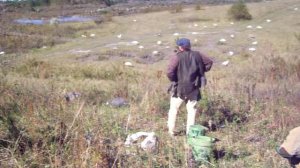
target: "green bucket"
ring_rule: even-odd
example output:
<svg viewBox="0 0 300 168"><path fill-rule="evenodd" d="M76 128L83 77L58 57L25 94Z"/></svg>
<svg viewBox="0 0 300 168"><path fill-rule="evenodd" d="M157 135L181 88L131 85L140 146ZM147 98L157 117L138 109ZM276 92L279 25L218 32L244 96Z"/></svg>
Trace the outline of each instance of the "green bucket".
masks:
<svg viewBox="0 0 300 168"><path fill-rule="evenodd" d="M191 125L189 129L188 136L189 137L193 137L204 136L206 131L207 130L209 129L201 125Z"/></svg>

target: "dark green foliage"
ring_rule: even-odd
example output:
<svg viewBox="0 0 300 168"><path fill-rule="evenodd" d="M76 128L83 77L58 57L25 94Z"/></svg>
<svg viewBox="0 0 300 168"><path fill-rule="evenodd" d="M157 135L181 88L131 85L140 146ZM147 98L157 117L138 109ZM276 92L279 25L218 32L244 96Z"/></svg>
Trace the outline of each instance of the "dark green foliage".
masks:
<svg viewBox="0 0 300 168"><path fill-rule="evenodd" d="M244 1L241 0L236 3L232 5L228 12L228 14L231 19L238 20L251 20L252 18L251 14L250 14L246 5L244 2Z"/></svg>

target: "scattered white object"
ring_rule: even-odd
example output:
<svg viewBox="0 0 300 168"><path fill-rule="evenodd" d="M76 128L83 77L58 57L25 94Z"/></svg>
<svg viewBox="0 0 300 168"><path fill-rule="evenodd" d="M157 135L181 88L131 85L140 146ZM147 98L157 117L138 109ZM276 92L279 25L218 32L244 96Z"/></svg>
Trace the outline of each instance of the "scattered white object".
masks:
<svg viewBox="0 0 300 168"><path fill-rule="evenodd" d="M259 42L256 41L252 42L252 45L257 45L258 43Z"/></svg>
<svg viewBox="0 0 300 168"><path fill-rule="evenodd" d="M213 24L214 28L215 27L219 25L216 23Z"/></svg>
<svg viewBox="0 0 300 168"><path fill-rule="evenodd" d="M248 49L250 50L248 51L256 51L256 48L252 47Z"/></svg>
<svg viewBox="0 0 300 168"><path fill-rule="evenodd" d="M144 141L142 141L141 146L142 149L146 151L154 151L156 146L156 143L157 139L154 132L151 132L151 134L150 132Z"/></svg>
<svg viewBox="0 0 300 168"><path fill-rule="evenodd" d="M140 46L137 48L142 49L144 48L144 46Z"/></svg>
<svg viewBox="0 0 300 168"><path fill-rule="evenodd" d="M299 8L294 8L295 11L299 10L297 9Z"/></svg>
<svg viewBox="0 0 300 168"><path fill-rule="evenodd" d="M203 28L207 28L206 24L205 26L204 24Z"/></svg>
<svg viewBox="0 0 300 168"><path fill-rule="evenodd" d="M77 50L79 51L75 51L75 53L90 53L92 51L90 50Z"/></svg>
<svg viewBox="0 0 300 168"><path fill-rule="evenodd" d="M194 24L194 27L198 27L198 24Z"/></svg>
<svg viewBox="0 0 300 168"><path fill-rule="evenodd" d="M6 52L2 51L1 50L0 55L4 55L5 53Z"/></svg>
<svg viewBox="0 0 300 168"><path fill-rule="evenodd" d="M120 39L121 37L122 39L122 34L120 34L116 37Z"/></svg>
<svg viewBox="0 0 300 168"><path fill-rule="evenodd" d="M177 36L179 35L179 33L175 33L172 35Z"/></svg>
<svg viewBox="0 0 300 168"><path fill-rule="evenodd" d="M199 34L199 32L192 32L193 35L195 35Z"/></svg>
<svg viewBox="0 0 300 168"><path fill-rule="evenodd" d="M229 64L229 60L222 62L222 65L227 66Z"/></svg>
<svg viewBox="0 0 300 168"><path fill-rule="evenodd" d="M46 46L41 47L44 49L45 49L48 47Z"/></svg>
<svg viewBox="0 0 300 168"><path fill-rule="evenodd" d="M233 51L229 51L228 54L229 56L233 56L234 54L234 52Z"/></svg>
<svg viewBox="0 0 300 168"><path fill-rule="evenodd" d="M124 65L127 66L133 67L133 64L130 62L125 62Z"/></svg>
<svg viewBox="0 0 300 168"><path fill-rule="evenodd" d="M269 23L273 20L268 19L265 21Z"/></svg>
<svg viewBox="0 0 300 168"><path fill-rule="evenodd" d="M234 25L234 22L229 23L232 25Z"/></svg>
<svg viewBox="0 0 300 168"><path fill-rule="evenodd" d="M256 26L257 29L262 29L264 27L260 26Z"/></svg>
<svg viewBox="0 0 300 168"><path fill-rule="evenodd" d="M140 44L139 43L138 41L132 41L131 44L136 45Z"/></svg>
<svg viewBox="0 0 300 168"><path fill-rule="evenodd" d="M231 34L230 37L233 38L236 36L233 34Z"/></svg>
<svg viewBox="0 0 300 168"><path fill-rule="evenodd" d="M95 37L97 35L93 34L90 34L90 37Z"/></svg>
<svg viewBox="0 0 300 168"><path fill-rule="evenodd" d="M137 22L136 18L135 20L134 18L133 22Z"/></svg>
<svg viewBox="0 0 300 168"><path fill-rule="evenodd" d="M167 48L167 49L171 47L169 46L164 47Z"/></svg>
<svg viewBox="0 0 300 168"><path fill-rule="evenodd" d="M194 42L198 42L198 39L194 39Z"/></svg>
<svg viewBox="0 0 300 168"><path fill-rule="evenodd" d="M81 37L86 38L88 36L84 35L81 35Z"/></svg>
<svg viewBox="0 0 300 168"><path fill-rule="evenodd" d="M113 47L112 49L117 50L118 48L117 47Z"/></svg>
<svg viewBox="0 0 300 168"><path fill-rule="evenodd" d="M224 43L226 42L226 39L223 38L219 40L219 42Z"/></svg>
<svg viewBox="0 0 300 168"><path fill-rule="evenodd" d="M157 45L161 45L162 43L162 41L157 41Z"/></svg>
<svg viewBox="0 0 300 168"><path fill-rule="evenodd" d="M152 54L154 55L158 55L159 53L159 51L153 51Z"/></svg>
<svg viewBox="0 0 300 168"><path fill-rule="evenodd" d="M252 25L248 25L247 28L250 29L252 28Z"/></svg>
<svg viewBox="0 0 300 168"><path fill-rule="evenodd" d="M146 133L148 132L137 132L137 133L130 135L128 135L125 142L125 146L129 147L129 146L133 145L133 143L140 139L142 137L146 137L140 144L142 149L148 151L153 151L155 149L157 140L157 137L156 137L154 132Z"/></svg>

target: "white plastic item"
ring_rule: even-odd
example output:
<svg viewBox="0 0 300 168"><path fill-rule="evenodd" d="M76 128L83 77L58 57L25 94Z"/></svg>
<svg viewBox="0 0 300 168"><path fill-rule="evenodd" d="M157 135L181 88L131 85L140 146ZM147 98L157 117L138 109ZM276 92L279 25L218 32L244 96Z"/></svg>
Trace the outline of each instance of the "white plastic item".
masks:
<svg viewBox="0 0 300 168"><path fill-rule="evenodd" d="M155 136L154 132L153 132L149 134L147 138L143 141L142 140L141 147L142 149L146 151L152 151L154 150L156 146L157 138Z"/></svg>

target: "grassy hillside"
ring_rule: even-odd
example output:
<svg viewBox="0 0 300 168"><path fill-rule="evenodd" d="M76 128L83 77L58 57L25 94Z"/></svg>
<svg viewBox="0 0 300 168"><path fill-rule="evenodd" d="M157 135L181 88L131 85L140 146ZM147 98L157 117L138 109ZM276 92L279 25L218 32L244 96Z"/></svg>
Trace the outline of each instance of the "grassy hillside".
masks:
<svg viewBox="0 0 300 168"><path fill-rule="evenodd" d="M270 167L279 168L288 167L287 161L279 157L274 150L276 146L282 143L289 130L300 123L300 66L299 51L300 19L299 10L293 9L300 6L300 0L284 0L247 4L254 20L237 22L228 20L226 14L230 6L203 6L201 10L196 10L192 7L183 9L180 13L166 11L126 16L113 17L111 22L98 25L94 23L85 23L67 24L68 28L76 29L76 34L64 44L33 49L26 53L8 54L0 55L1 66L0 77L0 167L181 167L187 167L186 144L185 136L168 137L166 124L169 102L169 96L166 92L169 83L165 75L166 66L169 58L172 54L176 38L187 37L193 41L193 49L202 51L212 57L215 62L212 70L207 74L208 84L203 93L203 98L199 103L199 113L196 122L205 125L211 120L214 126L207 135L220 139L216 144L216 158L211 160L211 167L237 167ZM155 153L146 152L135 146L131 148L123 146L127 135L139 131L155 132L159 139L159 147ZM131 105L118 108L112 107L106 103L117 97L125 98ZM177 118L177 131L185 130L186 111L183 106ZM70 102L65 101L65 95L70 92L78 92L81 96ZM132 63L133 67L123 65L128 61ZM218 42L222 38L227 39L225 44ZM223 66L222 61L229 61L228 66ZM248 51L253 46L257 51ZM234 52L233 56L228 55L230 51ZM45 38L53 36L45 34ZM122 33L122 38L116 37ZM158 55L152 52L158 50ZM138 41L138 45L131 42Z"/></svg>

